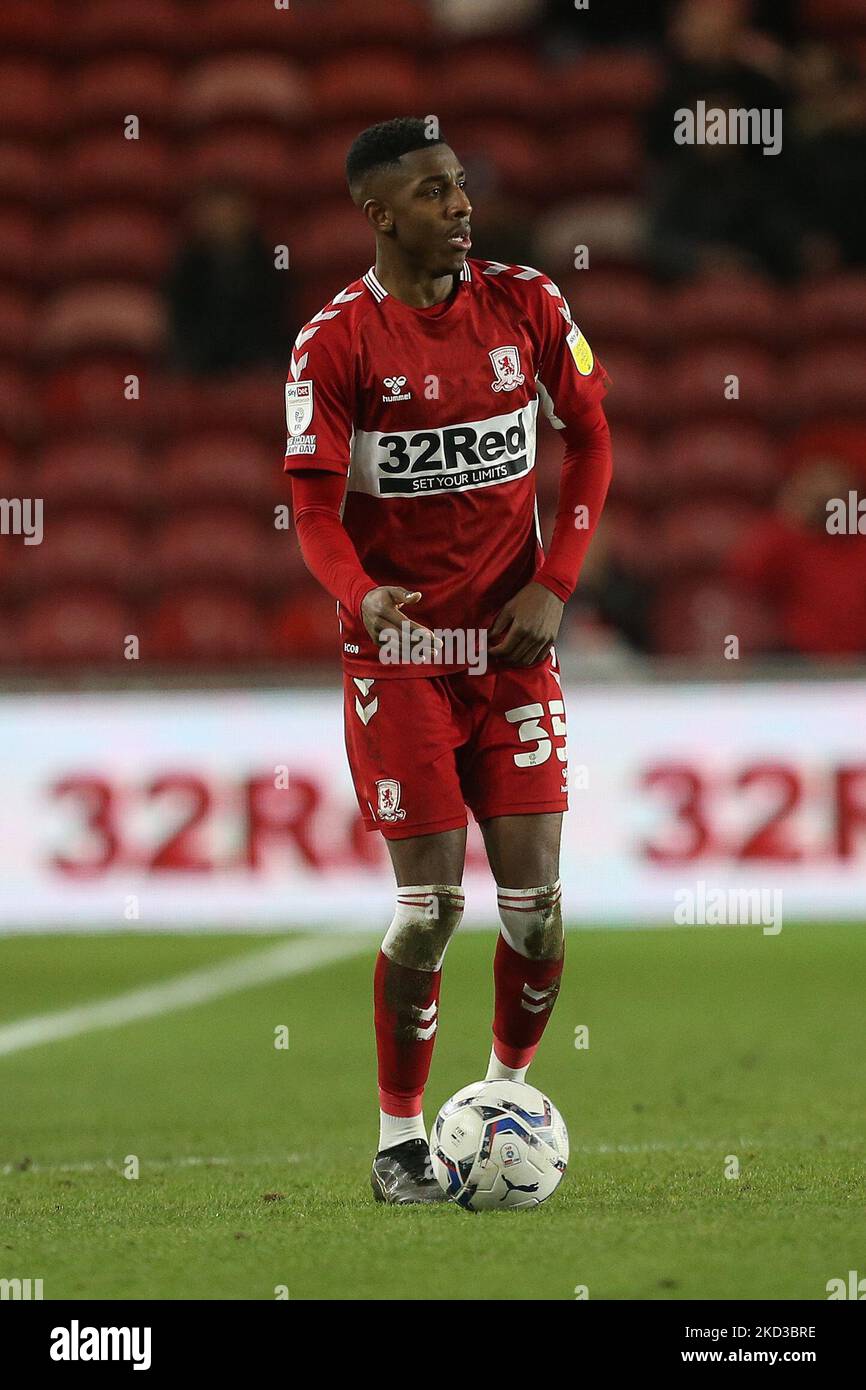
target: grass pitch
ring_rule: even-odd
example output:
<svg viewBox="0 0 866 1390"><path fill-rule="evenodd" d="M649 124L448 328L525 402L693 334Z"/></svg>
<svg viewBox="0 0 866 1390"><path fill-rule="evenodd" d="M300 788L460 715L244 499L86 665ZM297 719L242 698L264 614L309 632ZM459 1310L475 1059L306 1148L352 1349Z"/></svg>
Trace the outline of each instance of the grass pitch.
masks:
<svg viewBox="0 0 866 1390"><path fill-rule="evenodd" d="M0 1056L0 1278L42 1278L45 1298L273 1299L283 1287L291 1299L570 1299L585 1285L590 1299L825 1299L827 1280L866 1268L862 1017L866 939L862 926L791 926L771 938L752 927L571 932L564 987L530 1078L554 1098L570 1127L570 1171L555 1197L540 1210L472 1215L452 1206L394 1209L373 1205L367 1176L377 1134L370 975L377 942L358 940L358 954L298 976L262 984L201 1005ZM0 1025L88 1002L268 946L275 938L228 936L37 937L0 939ZM494 933L460 934L449 949L426 1119L456 1089L483 1074L489 1047ZM289 1049L274 1048L275 1029L289 1027ZM589 1048L573 1046L579 1025L589 1027ZM128 1155L138 1158L139 1178L123 1176Z"/></svg>

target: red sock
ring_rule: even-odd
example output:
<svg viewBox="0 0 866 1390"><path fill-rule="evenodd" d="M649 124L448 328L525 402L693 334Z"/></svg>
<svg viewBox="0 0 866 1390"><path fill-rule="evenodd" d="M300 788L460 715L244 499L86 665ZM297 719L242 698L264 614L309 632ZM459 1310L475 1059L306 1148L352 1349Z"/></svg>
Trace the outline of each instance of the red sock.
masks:
<svg viewBox="0 0 866 1390"><path fill-rule="evenodd" d="M375 1024L378 1060L379 1101L381 1109L388 1114L405 1117L420 1114L423 1094L429 1072L438 1021L438 1002L442 971L424 971L401 966L379 950L374 980Z"/></svg>
<svg viewBox="0 0 866 1390"><path fill-rule="evenodd" d="M514 1069L527 1066L535 1054L558 994L564 959L530 959L515 951L500 933L494 959L495 1007L493 1028L495 1053L501 1062Z"/></svg>

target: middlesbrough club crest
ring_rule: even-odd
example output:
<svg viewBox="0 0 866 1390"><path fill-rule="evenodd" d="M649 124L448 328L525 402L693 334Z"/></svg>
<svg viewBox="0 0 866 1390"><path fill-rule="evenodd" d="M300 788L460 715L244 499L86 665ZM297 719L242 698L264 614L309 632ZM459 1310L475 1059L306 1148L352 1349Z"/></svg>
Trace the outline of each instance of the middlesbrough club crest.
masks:
<svg viewBox="0 0 866 1390"><path fill-rule="evenodd" d="M511 391L524 383L525 378L520 369L520 355L516 346L504 346L493 350L489 354L495 373L495 380L490 384L493 390L499 392Z"/></svg>
<svg viewBox="0 0 866 1390"><path fill-rule="evenodd" d="M379 819L390 822L406 819L406 810L400 808L401 787L399 781L392 779L381 779L376 782L378 800L377 807L377 814Z"/></svg>

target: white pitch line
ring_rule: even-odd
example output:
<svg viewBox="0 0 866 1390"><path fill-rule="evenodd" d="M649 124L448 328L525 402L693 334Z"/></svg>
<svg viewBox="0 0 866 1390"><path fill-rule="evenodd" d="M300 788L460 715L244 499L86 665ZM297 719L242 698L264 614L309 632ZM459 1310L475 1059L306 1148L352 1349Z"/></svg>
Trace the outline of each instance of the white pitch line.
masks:
<svg viewBox="0 0 866 1390"><path fill-rule="evenodd" d="M244 955L155 984L72 1008L22 1019L0 1028L0 1056L47 1043L160 1015L213 1000L250 987L306 972L323 965L349 957L367 949L367 941L327 936L280 944L262 951Z"/></svg>

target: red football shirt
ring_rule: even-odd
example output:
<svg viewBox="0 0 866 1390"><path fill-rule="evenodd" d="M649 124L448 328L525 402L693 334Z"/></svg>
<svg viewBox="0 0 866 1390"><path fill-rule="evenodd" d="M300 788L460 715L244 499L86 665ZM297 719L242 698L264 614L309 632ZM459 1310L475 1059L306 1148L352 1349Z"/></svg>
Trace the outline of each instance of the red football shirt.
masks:
<svg viewBox="0 0 866 1390"><path fill-rule="evenodd" d="M557 429L565 430L606 393L606 375L577 326L558 287L538 269L467 259L454 295L442 305L416 309L388 294L372 270L342 291L301 330L295 343L286 390L287 426L286 471L318 469L347 476L342 519L365 572L376 582L422 591L422 600L406 609L407 616L436 631L487 629L505 602L533 578L543 558L535 501L534 469L539 408ZM380 677L431 674L431 667L384 665L360 618L338 605L344 665L352 675ZM436 675L466 668L466 661L436 664Z"/></svg>

